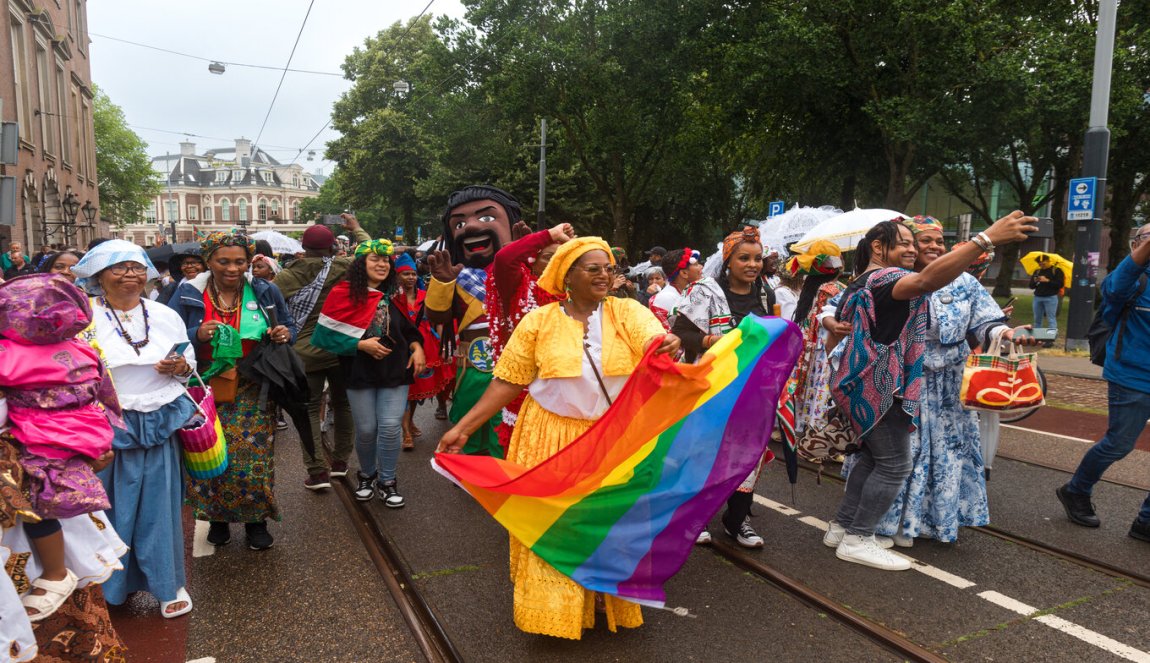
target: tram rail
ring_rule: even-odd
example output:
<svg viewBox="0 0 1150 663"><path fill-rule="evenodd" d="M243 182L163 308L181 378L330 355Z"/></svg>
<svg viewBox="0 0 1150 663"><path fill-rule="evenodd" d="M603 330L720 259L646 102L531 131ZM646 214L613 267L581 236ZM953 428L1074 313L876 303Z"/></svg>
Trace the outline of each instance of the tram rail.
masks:
<svg viewBox="0 0 1150 663"><path fill-rule="evenodd" d="M710 543L714 552L732 563L760 577L778 589L790 595L805 604L827 615L869 640L907 660L919 663L943 663L947 660L939 654L912 641L896 631L852 611L838 602L738 549L734 544L716 538Z"/></svg>
<svg viewBox="0 0 1150 663"><path fill-rule="evenodd" d="M338 496L372 560L425 658L432 663L456 663L464 660L435 613L416 587L406 565L402 560L398 549L379 525L368 507L369 502L360 502L354 499L347 477L331 481L333 489Z"/></svg>

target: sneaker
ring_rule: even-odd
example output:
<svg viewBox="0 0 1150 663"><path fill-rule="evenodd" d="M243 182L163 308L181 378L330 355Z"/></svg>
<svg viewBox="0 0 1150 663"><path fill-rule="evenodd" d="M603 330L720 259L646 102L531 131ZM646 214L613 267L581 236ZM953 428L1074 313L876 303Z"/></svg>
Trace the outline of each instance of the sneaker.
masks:
<svg viewBox="0 0 1150 663"><path fill-rule="evenodd" d="M325 471L313 474L310 474L303 484L305 488L313 491L317 491L331 487L329 472Z"/></svg>
<svg viewBox="0 0 1150 663"><path fill-rule="evenodd" d="M396 480L381 483L377 482L375 485L376 496L384 502L385 506L392 508L402 508L405 504L405 500L398 492Z"/></svg>
<svg viewBox="0 0 1150 663"><path fill-rule="evenodd" d="M873 536L862 537L864 536L846 534L836 550L836 557L842 560L882 570L895 571L902 571L911 569L910 561L881 547Z"/></svg>
<svg viewBox="0 0 1150 663"><path fill-rule="evenodd" d="M695 540L696 545L709 545L712 541L712 537L708 530L703 529L697 536L696 541Z"/></svg>
<svg viewBox="0 0 1150 663"><path fill-rule="evenodd" d="M245 524L245 530L249 549L260 551L272 548L274 541L267 529L266 521L261 521L257 523L249 523Z"/></svg>
<svg viewBox="0 0 1150 663"><path fill-rule="evenodd" d="M749 523L749 519L744 519L743 523L733 532L724 522L724 532L729 536L735 539L740 546L747 548L760 548L764 546L764 539L756 533Z"/></svg>
<svg viewBox="0 0 1150 663"><path fill-rule="evenodd" d="M207 537L208 543L215 546L223 546L230 542L230 530L229 523L218 521L211 521Z"/></svg>
<svg viewBox="0 0 1150 663"><path fill-rule="evenodd" d="M445 420L448 418L448 414L447 409L445 405L440 405L436 407L435 416L436 420Z"/></svg>
<svg viewBox="0 0 1150 663"><path fill-rule="evenodd" d="M355 499L358 501L370 501L374 495L374 486L376 475L366 476L359 472L357 472L358 485L354 492Z"/></svg>
<svg viewBox="0 0 1150 663"><path fill-rule="evenodd" d="M283 418L277 419L276 428L278 430L284 430L288 428L287 422Z"/></svg>
<svg viewBox="0 0 1150 663"><path fill-rule="evenodd" d="M903 548L911 548L914 544L914 538L912 537L901 535L895 535L891 537L892 545Z"/></svg>
<svg viewBox="0 0 1150 663"><path fill-rule="evenodd" d="M1056 495L1064 507L1067 517L1071 522L1085 527L1096 528L1100 526L1100 520L1097 516L1089 496L1072 493L1067 490L1067 484L1056 489Z"/></svg>
<svg viewBox="0 0 1150 663"><path fill-rule="evenodd" d="M1136 519L1132 524L1128 534L1131 537L1143 541L1150 542L1150 522L1143 522L1140 520Z"/></svg>
<svg viewBox="0 0 1150 663"><path fill-rule="evenodd" d="M829 525L822 542L828 547L837 548L842 541L847 531L842 526L832 521ZM890 537L875 535L874 537L879 546L884 549L890 549L896 545L896 541ZM909 545L904 547L910 547Z"/></svg>
<svg viewBox="0 0 1150 663"><path fill-rule="evenodd" d="M345 461L333 460L331 463L331 468L329 474L331 478L340 478L345 477L348 473L348 463Z"/></svg>

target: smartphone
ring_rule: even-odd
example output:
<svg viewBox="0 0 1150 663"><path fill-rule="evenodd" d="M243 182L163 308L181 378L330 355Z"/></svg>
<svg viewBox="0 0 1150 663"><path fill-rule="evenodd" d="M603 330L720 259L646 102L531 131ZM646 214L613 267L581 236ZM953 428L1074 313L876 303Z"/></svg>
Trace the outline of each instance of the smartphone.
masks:
<svg viewBox="0 0 1150 663"><path fill-rule="evenodd" d="M324 214L322 220L322 224L329 226L342 226L344 222L342 218L339 214Z"/></svg>
<svg viewBox="0 0 1150 663"><path fill-rule="evenodd" d="M1012 306L1017 299L1017 297L1011 297L1006 303L1001 306L1002 309L1008 308L1008 307Z"/></svg>
<svg viewBox="0 0 1150 663"><path fill-rule="evenodd" d="M1037 230L1034 232L1028 234L1028 237L1033 238L1054 238L1054 226L1053 219L1049 217L1039 217L1036 222Z"/></svg>
<svg viewBox="0 0 1150 663"><path fill-rule="evenodd" d="M1041 341L1054 341L1057 337L1057 329L1053 328L1033 328L1031 331L1034 338Z"/></svg>
<svg viewBox="0 0 1150 663"><path fill-rule="evenodd" d="M183 342L179 342L173 345L166 357L166 359L177 359L183 356L186 350L190 346L190 342L187 341Z"/></svg>

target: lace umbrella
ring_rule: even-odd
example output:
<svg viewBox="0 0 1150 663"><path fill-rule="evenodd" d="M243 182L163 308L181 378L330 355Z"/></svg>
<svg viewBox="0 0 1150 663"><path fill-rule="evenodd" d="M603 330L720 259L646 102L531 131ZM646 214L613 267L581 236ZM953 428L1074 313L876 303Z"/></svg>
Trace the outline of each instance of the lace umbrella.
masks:
<svg viewBox="0 0 1150 663"><path fill-rule="evenodd" d="M842 214L842 210L829 205L817 207L801 207L797 205L782 214L758 223L764 245L768 246L778 251L781 259L785 259L790 256L786 247L799 240L809 231L824 221L835 216Z"/></svg>

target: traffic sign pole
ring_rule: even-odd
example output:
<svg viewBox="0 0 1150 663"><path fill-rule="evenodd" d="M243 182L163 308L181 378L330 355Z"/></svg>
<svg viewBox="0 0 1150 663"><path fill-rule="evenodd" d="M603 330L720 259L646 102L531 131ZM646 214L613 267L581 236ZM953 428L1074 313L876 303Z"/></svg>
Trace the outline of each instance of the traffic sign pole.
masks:
<svg viewBox="0 0 1150 663"><path fill-rule="evenodd" d="M1102 0L1098 6L1098 20L1089 128L1085 135L1083 175L1088 178L1096 178L1093 194L1095 202L1089 219L1076 221L1075 249L1066 338L1066 350L1087 349L1087 333L1093 316L1094 300L1100 256L1101 223L1104 207L1110 132L1107 127L1108 111L1117 7L1117 0ZM1071 197L1076 193L1072 188Z"/></svg>

